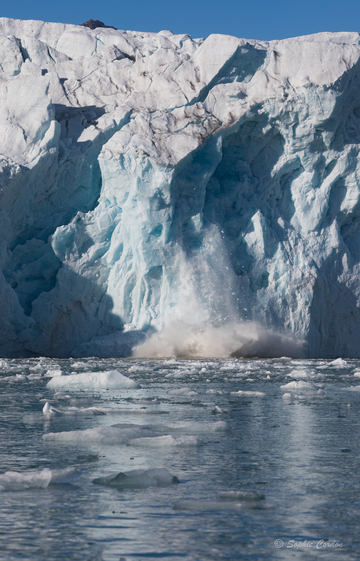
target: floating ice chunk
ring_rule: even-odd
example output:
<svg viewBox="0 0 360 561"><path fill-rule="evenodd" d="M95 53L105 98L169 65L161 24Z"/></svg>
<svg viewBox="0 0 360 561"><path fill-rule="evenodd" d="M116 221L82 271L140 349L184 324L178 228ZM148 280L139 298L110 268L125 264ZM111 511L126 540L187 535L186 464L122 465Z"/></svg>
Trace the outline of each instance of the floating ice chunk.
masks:
<svg viewBox="0 0 360 561"><path fill-rule="evenodd" d="M151 428L153 430L162 429L165 431L173 432L171 431L186 433L186 432L197 433L221 432L230 430L228 423L224 421L211 422L191 421L181 421L183 422L171 423L162 426L160 425L152 425Z"/></svg>
<svg viewBox="0 0 360 561"><path fill-rule="evenodd" d="M8 369L10 366L7 360L1 359L0 360L0 368L3 369Z"/></svg>
<svg viewBox="0 0 360 561"><path fill-rule="evenodd" d="M48 419L54 417L58 415L61 415L60 411L55 408L51 406L49 402L46 402L42 410L44 417Z"/></svg>
<svg viewBox="0 0 360 561"><path fill-rule="evenodd" d="M232 395L237 395L243 397L264 397L266 394L262 392L256 391L244 391L240 390L236 392L231 392Z"/></svg>
<svg viewBox="0 0 360 561"><path fill-rule="evenodd" d="M52 378L56 376L63 376L68 374L68 372L58 369L50 370L52 369L45 371L44 377L50 377Z"/></svg>
<svg viewBox="0 0 360 561"><path fill-rule="evenodd" d="M360 371L356 371L355 373L354 371L354 376L356 377L360 377Z"/></svg>
<svg viewBox="0 0 360 561"><path fill-rule="evenodd" d="M341 358L337 358L339 359L334 360L331 362L330 363L331 366L342 367L351 367L351 363L350 365L348 362Z"/></svg>
<svg viewBox="0 0 360 561"><path fill-rule="evenodd" d="M71 399L71 396L65 392L56 392L54 395L54 399L59 400L67 400Z"/></svg>
<svg viewBox="0 0 360 561"><path fill-rule="evenodd" d="M117 370L110 370L112 371L98 372L90 372L65 376L56 376L49 381L46 388L53 389L61 388L72 389L81 389L85 390L90 389L136 389L141 387L138 383L122 374Z"/></svg>
<svg viewBox="0 0 360 561"><path fill-rule="evenodd" d="M221 414L228 413L228 411L223 409L216 405L212 412L214 414Z"/></svg>
<svg viewBox="0 0 360 561"><path fill-rule="evenodd" d="M135 408L127 407L120 408L118 407L98 407L97 409L101 412L112 415L123 415L121 414L128 415L160 415L167 414L170 412L156 409L150 409L146 407Z"/></svg>
<svg viewBox="0 0 360 561"><path fill-rule="evenodd" d="M189 387L186 387L177 389L171 390L170 389L167 393L170 395L188 397L190 397L198 395L198 393L190 388Z"/></svg>
<svg viewBox="0 0 360 561"><path fill-rule="evenodd" d="M356 392L360 391L360 386L352 386L354 387L350 387L342 388L343 391L352 391Z"/></svg>
<svg viewBox="0 0 360 561"><path fill-rule="evenodd" d="M261 493L249 491L231 490L220 494L220 498L223 500L230 501L236 501L238 500L250 502L263 500L265 499L265 495Z"/></svg>
<svg viewBox="0 0 360 561"><path fill-rule="evenodd" d="M126 445L131 441L135 441L137 439L146 440L153 436L156 438L157 435L146 429L141 427L126 428L108 427L97 427L90 429L70 431L66 431L54 433L48 433L43 436L44 441L66 442L77 443L98 443L106 445Z"/></svg>
<svg viewBox="0 0 360 561"><path fill-rule="evenodd" d="M170 447L174 446L179 447L198 446L202 444L201 440L198 436L176 435L166 435L162 436L140 438L137 438L130 443L135 446L156 447Z"/></svg>
<svg viewBox="0 0 360 561"><path fill-rule="evenodd" d="M166 487L179 482L178 478L174 476L167 470L163 468L156 468L154 469L143 470L141 469L133 470L95 479L93 483L120 489L131 489L153 487Z"/></svg>
<svg viewBox="0 0 360 561"><path fill-rule="evenodd" d="M290 372L289 376L293 378L305 378L314 377L316 376L316 372L314 370L300 369L295 369Z"/></svg>
<svg viewBox="0 0 360 561"><path fill-rule="evenodd" d="M73 468L57 469L53 470L46 468L44 470L38 471L31 471L17 472L9 471L2 475L0 475L0 491L5 491L24 490L32 488L46 488L49 484L70 483L78 478L78 472Z"/></svg>
<svg viewBox="0 0 360 561"><path fill-rule="evenodd" d="M281 386L280 385L280 389L284 391L291 390L301 390L306 391L313 390L317 390L316 386L314 384L300 380L301 381L293 381Z"/></svg>
<svg viewBox="0 0 360 561"><path fill-rule="evenodd" d="M85 370L89 368L89 364L85 362L81 362L75 361L77 362L72 363L72 369L76 370L83 369Z"/></svg>
<svg viewBox="0 0 360 561"><path fill-rule="evenodd" d="M70 407L66 409L57 409L50 405L47 401L42 409L44 417L49 419L56 416L78 416L101 415L105 415L106 413L95 407L82 408L74 407Z"/></svg>

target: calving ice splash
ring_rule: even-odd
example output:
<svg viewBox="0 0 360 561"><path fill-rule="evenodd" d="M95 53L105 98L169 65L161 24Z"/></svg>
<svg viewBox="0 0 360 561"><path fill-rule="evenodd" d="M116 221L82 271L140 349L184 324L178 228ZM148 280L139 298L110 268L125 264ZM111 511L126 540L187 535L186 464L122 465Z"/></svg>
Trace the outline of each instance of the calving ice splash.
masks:
<svg viewBox="0 0 360 561"><path fill-rule="evenodd" d="M359 74L360 58L359 33L320 34L268 43L213 34L204 40L165 31L155 34L0 18L0 180L1 184L0 259L0 353L7 357L42 355L62 357L105 356L265 356L284 355L320 357L359 356L357 336L359 327L360 260L359 173L360 111Z"/></svg>

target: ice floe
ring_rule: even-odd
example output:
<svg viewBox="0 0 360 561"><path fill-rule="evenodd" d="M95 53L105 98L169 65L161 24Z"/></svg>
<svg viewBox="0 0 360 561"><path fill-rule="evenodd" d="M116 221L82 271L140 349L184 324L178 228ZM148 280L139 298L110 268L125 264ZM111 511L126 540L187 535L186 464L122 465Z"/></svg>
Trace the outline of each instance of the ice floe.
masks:
<svg viewBox="0 0 360 561"><path fill-rule="evenodd" d="M46 488L51 484L70 483L77 479L79 474L74 468L56 469L53 470L46 468L40 471L24 471L22 472L8 471L4 474L0 475L0 491L17 491L35 488Z"/></svg>
<svg viewBox="0 0 360 561"><path fill-rule="evenodd" d="M89 372L64 376L56 376L49 381L46 388L53 389L63 388L70 389L81 389L85 390L92 389L137 389L141 387L137 382L126 376L117 370L110 370L112 371L96 372Z"/></svg>
<svg viewBox="0 0 360 561"><path fill-rule="evenodd" d="M43 438L45 441L79 443L77 444L88 443L98 443L106 445L126 445L130 443L130 441L137 439L144 439L144 437L156 437L156 434L143 427L133 427L121 428L115 427L103 426L89 429L57 432L44 434Z"/></svg>
<svg viewBox="0 0 360 561"><path fill-rule="evenodd" d="M231 392L231 395L236 395L242 397L264 397L266 394L264 392L256 391L249 391L237 390L239 391Z"/></svg>
<svg viewBox="0 0 360 561"><path fill-rule="evenodd" d="M121 472L117 474L98 478L92 481L93 483L119 489L132 489L152 487L167 487L173 484L180 483L177 477L172 475L166 468L155 468L153 469L138 469L129 471Z"/></svg>

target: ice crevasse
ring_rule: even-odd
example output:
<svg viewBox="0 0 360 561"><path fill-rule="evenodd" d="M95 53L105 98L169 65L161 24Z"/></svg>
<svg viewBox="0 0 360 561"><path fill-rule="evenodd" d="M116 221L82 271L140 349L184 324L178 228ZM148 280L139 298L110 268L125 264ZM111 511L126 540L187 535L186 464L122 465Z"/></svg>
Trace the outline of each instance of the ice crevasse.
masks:
<svg viewBox="0 0 360 561"><path fill-rule="evenodd" d="M359 357L360 307L360 37L359 33L325 33L267 43L214 34L204 40L162 31L157 34L0 18L0 355L9 357L43 355L60 357L154 355L274 356L288 354L316 357Z"/></svg>

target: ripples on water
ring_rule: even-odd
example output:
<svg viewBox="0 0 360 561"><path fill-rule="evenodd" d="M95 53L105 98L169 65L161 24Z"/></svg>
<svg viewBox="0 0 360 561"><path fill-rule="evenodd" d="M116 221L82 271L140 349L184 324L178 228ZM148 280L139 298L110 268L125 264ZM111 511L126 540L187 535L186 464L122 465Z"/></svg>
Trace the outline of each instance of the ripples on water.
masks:
<svg viewBox="0 0 360 561"><path fill-rule="evenodd" d="M303 559L324 557L335 560L359 558L360 501L359 446L360 361L228 360L38 360L0 360L1 453L0 496L0 560L99 560L107 561L157 559L200 561L227 559ZM116 369L141 384L141 389L75 391L46 389L53 370L77 373ZM47 401L54 414L43 415L42 410ZM70 432L59 440L57 433Z"/></svg>

